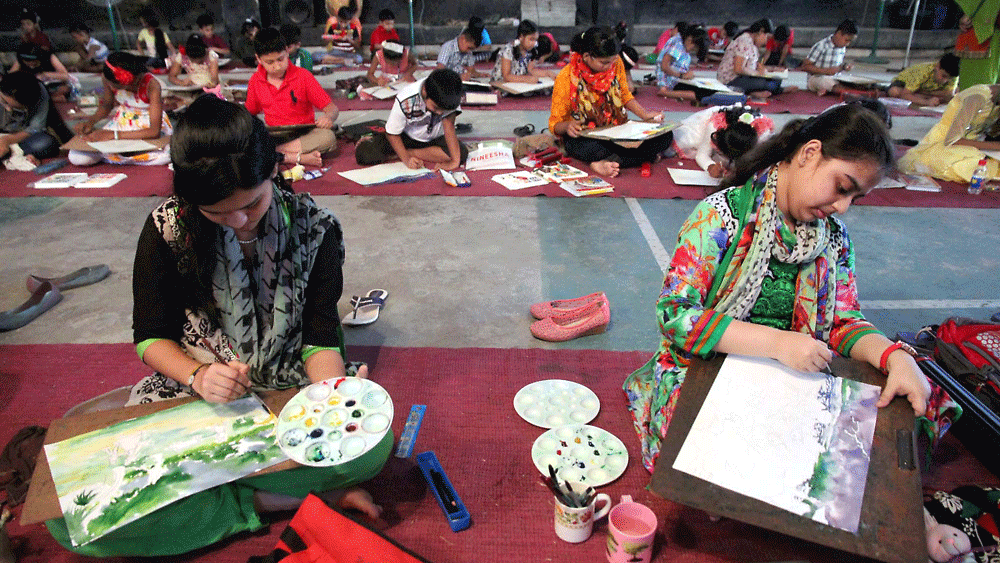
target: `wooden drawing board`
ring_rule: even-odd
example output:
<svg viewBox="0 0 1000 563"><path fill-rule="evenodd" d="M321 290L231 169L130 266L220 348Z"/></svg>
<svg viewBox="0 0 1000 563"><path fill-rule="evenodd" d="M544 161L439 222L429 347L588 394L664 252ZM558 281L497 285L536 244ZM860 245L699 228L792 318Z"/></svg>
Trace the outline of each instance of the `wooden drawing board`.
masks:
<svg viewBox="0 0 1000 563"><path fill-rule="evenodd" d="M147 415L196 400L203 400L199 398L183 398L156 402L84 414L67 418L53 419L46 434L44 444L51 444L124 421ZM36 465L21 515L21 525L28 525L55 518L61 518L62 514L47 458L43 447L36 460ZM257 394L273 413L278 414L284 406L300 389L293 388L288 390L262 392ZM253 474L258 475L298 467L297 462L287 460Z"/></svg>
<svg viewBox="0 0 1000 563"><path fill-rule="evenodd" d="M816 543L889 563L926 563L928 559L925 542L920 471L914 461L915 422L911 406L904 398L897 398L887 407L879 409L859 527L857 535L811 520L673 469L675 459L716 377L725 357L721 355L711 361L693 360L688 372L649 487L658 496L692 507ZM830 365L834 375L882 386L885 377L869 365L837 357ZM902 469L899 465L907 465L911 469Z"/></svg>

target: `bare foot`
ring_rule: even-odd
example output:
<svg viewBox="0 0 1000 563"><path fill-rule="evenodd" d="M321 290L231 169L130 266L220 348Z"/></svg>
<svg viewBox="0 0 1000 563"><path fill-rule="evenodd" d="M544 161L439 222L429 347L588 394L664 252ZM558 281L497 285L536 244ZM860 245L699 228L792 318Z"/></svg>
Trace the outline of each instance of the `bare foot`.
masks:
<svg viewBox="0 0 1000 563"><path fill-rule="evenodd" d="M817 94L817 96L821 97L825 95L827 92L826 90L822 89L821 89L816 92Z"/></svg>
<svg viewBox="0 0 1000 563"><path fill-rule="evenodd" d="M339 508L357 510L365 514L374 520L378 519L382 512L382 507L375 504L370 493L358 487L347 490L336 503Z"/></svg>
<svg viewBox="0 0 1000 563"><path fill-rule="evenodd" d="M800 89L796 86L785 86L783 89L783 93L792 93L797 91Z"/></svg>
<svg viewBox="0 0 1000 563"><path fill-rule="evenodd" d="M766 90L762 91L758 91L751 93L751 97L760 100L765 100L771 96L771 92Z"/></svg>
<svg viewBox="0 0 1000 563"><path fill-rule="evenodd" d="M360 379L368 379L369 375L368 370L368 365L363 365L359 367L355 376Z"/></svg>
<svg viewBox="0 0 1000 563"><path fill-rule="evenodd" d="M293 165L297 164L301 164L305 166L309 166L318 167L322 165L322 156L317 150L312 152L299 154L295 153L285 153L284 163Z"/></svg>
<svg viewBox="0 0 1000 563"><path fill-rule="evenodd" d="M313 152L301 154L299 161L302 164L306 166L313 166L318 167L322 165L322 157L318 150Z"/></svg>
<svg viewBox="0 0 1000 563"><path fill-rule="evenodd" d="M38 167L41 163L39 159L33 155L26 155L26 159L34 165Z"/></svg>
<svg viewBox="0 0 1000 563"><path fill-rule="evenodd" d="M616 177L619 173L619 163L611 161L604 160L600 161L597 161L590 163L590 168L599 175L609 177Z"/></svg>

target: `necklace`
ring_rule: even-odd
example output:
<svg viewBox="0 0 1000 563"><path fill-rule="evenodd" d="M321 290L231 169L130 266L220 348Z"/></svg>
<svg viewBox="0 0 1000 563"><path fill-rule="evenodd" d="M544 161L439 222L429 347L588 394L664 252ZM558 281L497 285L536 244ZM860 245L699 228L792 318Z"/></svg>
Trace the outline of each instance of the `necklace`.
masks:
<svg viewBox="0 0 1000 563"><path fill-rule="evenodd" d="M255 237L253 238L248 240L244 240L236 239L239 244L243 245L247 245L252 244L258 241L260 237Z"/></svg>

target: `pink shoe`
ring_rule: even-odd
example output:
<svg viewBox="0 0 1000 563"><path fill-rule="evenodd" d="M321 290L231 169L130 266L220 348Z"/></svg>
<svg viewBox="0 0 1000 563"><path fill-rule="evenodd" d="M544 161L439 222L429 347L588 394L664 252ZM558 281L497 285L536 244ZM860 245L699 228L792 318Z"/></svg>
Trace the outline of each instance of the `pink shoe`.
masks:
<svg viewBox="0 0 1000 563"><path fill-rule="evenodd" d="M595 300L578 308L569 310L535 322L530 327L532 334L538 339L555 342L567 341L578 337L603 333L610 321L610 310L607 300Z"/></svg>
<svg viewBox="0 0 1000 563"><path fill-rule="evenodd" d="M591 302L598 301L608 302L606 295L602 292L597 292L581 297L572 299L564 300L547 301L534 304L530 307L531 314L537 319L543 319L575 309L579 308Z"/></svg>

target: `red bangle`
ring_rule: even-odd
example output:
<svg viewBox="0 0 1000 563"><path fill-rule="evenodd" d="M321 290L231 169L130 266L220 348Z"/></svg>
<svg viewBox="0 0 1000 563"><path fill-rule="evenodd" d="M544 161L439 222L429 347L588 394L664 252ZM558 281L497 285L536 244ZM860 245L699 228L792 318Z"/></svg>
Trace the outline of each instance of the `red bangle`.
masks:
<svg viewBox="0 0 1000 563"><path fill-rule="evenodd" d="M887 364L889 356L895 351L903 348L904 344L901 342L896 342L885 349L881 356L879 364L879 368L883 373L888 374Z"/></svg>

